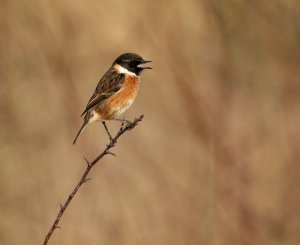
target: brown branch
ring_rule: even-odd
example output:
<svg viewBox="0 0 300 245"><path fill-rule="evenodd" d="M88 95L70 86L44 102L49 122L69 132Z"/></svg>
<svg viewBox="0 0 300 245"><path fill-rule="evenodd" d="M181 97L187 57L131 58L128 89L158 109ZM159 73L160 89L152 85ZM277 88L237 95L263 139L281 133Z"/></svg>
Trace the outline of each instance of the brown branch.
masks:
<svg viewBox="0 0 300 245"><path fill-rule="evenodd" d="M131 130L132 129L143 119L143 114L139 117L134 119L132 122L128 121L123 121L121 126L117 134L112 138L105 124L106 123L104 123L106 131L110 139L110 142L102 152L91 162L89 162L86 158L85 160L87 164L87 166L81 178L71 193L68 197L64 204L60 204L60 210L54 222L45 238L44 242L42 243L45 245L47 244L55 229L60 228L58 225L62 216L70 203L81 186L81 185L91 179L87 178L87 177L89 173L96 163L100 160L106 155L111 155L115 156L115 154L110 151L109 150L115 146L119 137L127 131Z"/></svg>

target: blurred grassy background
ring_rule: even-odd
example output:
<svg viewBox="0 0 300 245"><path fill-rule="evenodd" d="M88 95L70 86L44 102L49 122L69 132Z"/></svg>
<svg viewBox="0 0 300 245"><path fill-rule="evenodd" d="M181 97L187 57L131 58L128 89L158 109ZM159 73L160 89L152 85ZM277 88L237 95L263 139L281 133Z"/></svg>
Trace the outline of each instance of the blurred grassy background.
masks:
<svg viewBox="0 0 300 245"><path fill-rule="evenodd" d="M135 129L121 138L115 150L118 158L108 157L92 171L92 181L84 185L61 220L62 229L55 231L50 244L191 244L300 244L300 238L300 80L300 2L295 0L251 1L174 0L162 1L33 1L1 0L0 17L0 109L0 156L1 160L0 199L0 244L41 244L59 209L59 203L64 201L85 168L84 156L92 160L108 141L101 123L95 123L86 130L74 147L71 142L82 122L79 117L101 76L120 53L135 52L153 61L154 70L143 72L140 92L135 103L125 115L128 120L145 113L144 121ZM108 124L112 131L117 131L118 123L112 122Z"/></svg>

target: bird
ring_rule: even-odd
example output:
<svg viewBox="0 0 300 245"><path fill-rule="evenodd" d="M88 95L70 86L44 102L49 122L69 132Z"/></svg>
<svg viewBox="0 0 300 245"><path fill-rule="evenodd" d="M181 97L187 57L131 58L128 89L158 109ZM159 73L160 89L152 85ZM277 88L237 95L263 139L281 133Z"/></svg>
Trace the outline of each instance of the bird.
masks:
<svg viewBox="0 0 300 245"><path fill-rule="evenodd" d="M125 53L117 57L108 70L101 78L96 87L95 91L89 100L81 116L84 116L83 123L76 136L73 142L74 145L78 138L89 124L98 121L102 121L106 129L105 120L119 119L117 117L123 114L133 103L137 95L139 89L141 72L146 69L153 69L145 64L152 62L148 60L144 60L140 55L133 53Z"/></svg>

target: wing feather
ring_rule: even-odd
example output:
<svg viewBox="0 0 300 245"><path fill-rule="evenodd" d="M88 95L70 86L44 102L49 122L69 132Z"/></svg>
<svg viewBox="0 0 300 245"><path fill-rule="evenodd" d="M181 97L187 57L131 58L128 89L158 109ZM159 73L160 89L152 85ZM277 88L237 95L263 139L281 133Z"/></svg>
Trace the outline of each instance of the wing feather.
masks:
<svg viewBox="0 0 300 245"><path fill-rule="evenodd" d="M96 88L94 93L90 99L85 109L81 115L82 116L89 110L100 103L104 102L107 99L117 92L121 89L124 81L125 75L120 73L117 73L114 69L110 69L100 80Z"/></svg>

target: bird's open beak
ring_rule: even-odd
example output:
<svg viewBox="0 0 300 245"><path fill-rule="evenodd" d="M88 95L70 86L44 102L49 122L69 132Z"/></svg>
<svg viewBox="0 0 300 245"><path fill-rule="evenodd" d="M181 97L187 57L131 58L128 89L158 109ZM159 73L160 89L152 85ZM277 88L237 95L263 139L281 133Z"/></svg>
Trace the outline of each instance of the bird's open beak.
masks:
<svg viewBox="0 0 300 245"><path fill-rule="evenodd" d="M146 63L153 62L151 61L144 61L137 66L138 67L144 69L152 69L152 67L145 66Z"/></svg>

